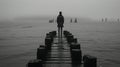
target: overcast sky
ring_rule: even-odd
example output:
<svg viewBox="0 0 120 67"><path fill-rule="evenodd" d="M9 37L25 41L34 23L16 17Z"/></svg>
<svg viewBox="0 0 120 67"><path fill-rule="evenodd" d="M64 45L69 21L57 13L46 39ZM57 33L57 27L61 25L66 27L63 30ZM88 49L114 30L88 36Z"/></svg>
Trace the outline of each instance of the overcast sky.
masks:
<svg viewBox="0 0 120 67"><path fill-rule="evenodd" d="M105 17L112 18L120 18L120 0L0 0L0 17L1 19L6 18L11 18L21 16L28 16L35 15L39 16L46 15L57 15L60 10L62 11L64 16L73 16L82 17L99 18Z"/></svg>

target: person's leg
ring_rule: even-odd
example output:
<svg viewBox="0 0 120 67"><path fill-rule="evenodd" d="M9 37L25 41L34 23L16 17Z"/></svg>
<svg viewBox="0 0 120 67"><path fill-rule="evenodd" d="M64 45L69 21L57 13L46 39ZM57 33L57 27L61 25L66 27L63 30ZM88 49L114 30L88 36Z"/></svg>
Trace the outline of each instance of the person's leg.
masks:
<svg viewBox="0 0 120 67"><path fill-rule="evenodd" d="M62 26L61 28L61 39L62 37Z"/></svg>
<svg viewBox="0 0 120 67"><path fill-rule="evenodd" d="M60 41L60 30L58 26L58 44Z"/></svg>
<svg viewBox="0 0 120 67"><path fill-rule="evenodd" d="M61 30L60 34L61 32L61 44L62 42L62 27L60 28Z"/></svg>
<svg viewBox="0 0 120 67"><path fill-rule="evenodd" d="M58 37L60 37L60 28L58 26Z"/></svg>

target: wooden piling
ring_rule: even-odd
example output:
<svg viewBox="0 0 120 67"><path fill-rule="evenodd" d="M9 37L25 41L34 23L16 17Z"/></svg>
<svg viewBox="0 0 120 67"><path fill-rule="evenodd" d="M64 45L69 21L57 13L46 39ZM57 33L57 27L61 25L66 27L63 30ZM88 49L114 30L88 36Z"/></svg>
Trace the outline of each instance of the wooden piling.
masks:
<svg viewBox="0 0 120 67"><path fill-rule="evenodd" d="M84 55L83 58L84 63L84 67L97 67L97 58L93 56L88 55Z"/></svg>
<svg viewBox="0 0 120 67"><path fill-rule="evenodd" d="M27 67L43 67L43 63L41 59L36 59L34 60L30 60L27 65Z"/></svg>

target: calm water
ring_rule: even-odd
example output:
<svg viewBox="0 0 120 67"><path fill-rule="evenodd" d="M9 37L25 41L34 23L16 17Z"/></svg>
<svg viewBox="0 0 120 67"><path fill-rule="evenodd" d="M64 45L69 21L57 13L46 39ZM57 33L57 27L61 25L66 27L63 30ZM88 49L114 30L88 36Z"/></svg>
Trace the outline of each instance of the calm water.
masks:
<svg viewBox="0 0 120 67"><path fill-rule="evenodd" d="M26 67L27 62L32 59L35 59L36 57L36 49L37 49L39 45L44 44L44 40L46 33L53 30L57 30L56 23L48 23L48 20L38 20L36 21L33 20L29 21L3 21L0 22L0 67ZM67 21L65 22L64 29L70 31L77 39L78 37L78 41L81 45L83 55L85 54L89 54L98 58L98 67L120 67L120 22L99 22L84 22L79 20L79 22L77 23L70 23Z"/></svg>

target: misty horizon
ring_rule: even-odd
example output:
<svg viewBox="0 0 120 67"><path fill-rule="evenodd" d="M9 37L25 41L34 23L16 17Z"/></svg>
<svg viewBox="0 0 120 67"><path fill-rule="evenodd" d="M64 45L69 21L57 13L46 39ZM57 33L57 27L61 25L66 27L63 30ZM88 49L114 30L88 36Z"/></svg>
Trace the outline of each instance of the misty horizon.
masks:
<svg viewBox="0 0 120 67"><path fill-rule="evenodd" d="M57 16L59 11L62 11L64 16L77 17L86 17L94 19L109 18L120 18L120 8L119 10L120 5L120 1L118 0L101 0L103 1L97 0L74 0L76 1L72 0L71 1L69 0L49 0L51 1L45 0L33 0L35 1L31 0L0 0L0 11L1 9L0 15L0 19L12 19L17 17L26 16Z"/></svg>

